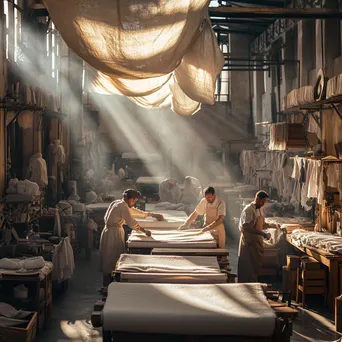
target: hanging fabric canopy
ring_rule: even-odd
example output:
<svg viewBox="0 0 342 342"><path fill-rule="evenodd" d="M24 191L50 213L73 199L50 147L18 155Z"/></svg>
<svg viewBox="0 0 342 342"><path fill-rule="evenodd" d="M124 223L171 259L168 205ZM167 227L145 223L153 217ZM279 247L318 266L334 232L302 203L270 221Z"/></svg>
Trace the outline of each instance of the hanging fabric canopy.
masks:
<svg viewBox="0 0 342 342"><path fill-rule="evenodd" d="M181 115L191 115L200 109L201 103L213 104L216 79L224 64L223 54L220 50L208 16L209 0L66 0L43 0L54 23L68 46L97 71L93 75L93 91L105 94L121 94L129 97L133 102L146 107L160 107L171 102L173 111Z"/></svg>

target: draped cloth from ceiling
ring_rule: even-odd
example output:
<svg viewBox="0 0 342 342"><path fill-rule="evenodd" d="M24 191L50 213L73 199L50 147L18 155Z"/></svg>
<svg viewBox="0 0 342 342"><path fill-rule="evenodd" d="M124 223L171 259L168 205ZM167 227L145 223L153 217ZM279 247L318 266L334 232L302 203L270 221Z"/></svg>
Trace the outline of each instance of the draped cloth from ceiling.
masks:
<svg viewBox="0 0 342 342"><path fill-rule="evenodd" d="M171 103L173 111L181 115L191 115L200 109L202 103L213 105L216 79L224 64L223 54L220 50L208 16L209 0L47 0L43 0L53 21L67 45L94 69L92 87L93 91L104 94L121 94L127 96L134 102L145 107L154 108Z"/></svg>

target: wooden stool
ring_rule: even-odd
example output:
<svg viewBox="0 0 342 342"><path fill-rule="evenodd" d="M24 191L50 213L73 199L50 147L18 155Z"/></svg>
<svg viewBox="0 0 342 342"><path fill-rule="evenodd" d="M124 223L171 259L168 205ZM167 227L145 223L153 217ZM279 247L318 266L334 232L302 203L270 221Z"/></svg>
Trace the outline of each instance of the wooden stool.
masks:
<svg viewBox="0 0 342 342"><path fill-rule="evenodd" d="M305 307L305 301L306 295L313 294L324 294L324 305L328 304L327 303L326 277L325 269L315 270L304 270L299 267L297 277L297 294L296 299L297 303L302 302Z"/></svg>

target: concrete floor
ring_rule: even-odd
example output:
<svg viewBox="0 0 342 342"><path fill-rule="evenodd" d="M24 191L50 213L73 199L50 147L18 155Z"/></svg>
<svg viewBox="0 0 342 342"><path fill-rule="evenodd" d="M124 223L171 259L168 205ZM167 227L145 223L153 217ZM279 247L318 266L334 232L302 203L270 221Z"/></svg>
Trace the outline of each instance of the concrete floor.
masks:
<svg viewBox="0 0 342 342"><path fill-rule="evenodd" d="M67 341L98 342L102 341L100 330L93 329L90 322L90 317L94 304L100 297L97 291L101 286L101 275L97 270L98 254L94 251L91 262L86 261L83 255L78 256L76 260L76 268L74 276L69 282L69 287L66 293L58 299L54 301L53 306L52 319L47 329L38 335L38 342L63 342ZM291 341L296 342L323 342L340 341L341 335L335 333L331 314L326 313L322 316L311 310L304 310L298 306L299 314L297 319L294 323L294 332ZM237 242L228 241L228 246L230 253L230 260L232 272L236 274L237 258ZM321 298L317 298L318 304Z"/></svg>

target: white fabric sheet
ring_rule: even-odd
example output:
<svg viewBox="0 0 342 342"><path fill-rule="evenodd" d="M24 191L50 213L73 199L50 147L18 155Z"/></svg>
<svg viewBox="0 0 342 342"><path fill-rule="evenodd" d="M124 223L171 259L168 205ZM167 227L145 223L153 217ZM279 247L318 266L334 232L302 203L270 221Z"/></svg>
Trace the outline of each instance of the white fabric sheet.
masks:
<svg viewBox="0 0 342 342"><path fill-rule="evenodd" d="M124 281L132 283L158 283L195 284L214 284L227 283L227 274L223 273L215 274L209 274L175 273L131 273L121 272L120 277L121 281Z"/></svg>
<svg viewBox="0 0 342 342"><path fill-rule="evenodd" d="M191 229L184 231L151 229L152 236L148 238L145 234L134 231L130 236L128 240L128 247L154 248L159 247L159 248L164 247L175 248L179 247L184 248L190 247L199 248L215 248L217 244L210 232L202 233L201 234L199 229Z"/></svg>
<svg viewBox="0 0 342 342"><path fill-rule="evenodd" d="M268 337L272 336L275 326L275 315L264 294L262 285L258 283L240 284L217 284L213 285L201 284L144 284L122 283L110 283L108 290L108 295L103 312L103 329L119 332L150 333L196 335L226 335Z"/></svg>
<svg viewBox="0 0 342 342"><path fill-rule="evenodd" d="M147 255L123 254L120 257L116 270L122 272L131 272L136 273L140 272L149 273L181 273L216 274L221 273L216 257L190 256L175 256L169 255L165 256Z"/></svg>
<svg viewBox="0 0 342 342"><path fill-rule="evenodd" d="M129 248L164 248L162 247L171 248L217 248L217 242L209 232L204 233L200 233L200 230L196 229L190 229L185 231L167 230L162 230L158 229L151 229L152 236L148 237L144 234L133 231L129 238L127 242Z"/></svg>

